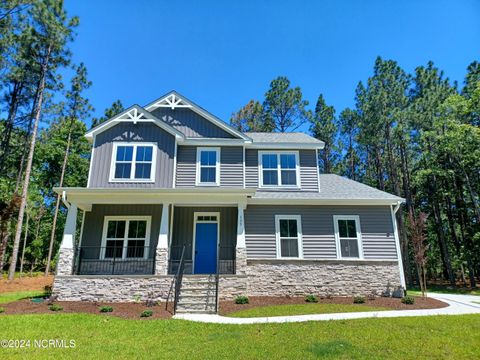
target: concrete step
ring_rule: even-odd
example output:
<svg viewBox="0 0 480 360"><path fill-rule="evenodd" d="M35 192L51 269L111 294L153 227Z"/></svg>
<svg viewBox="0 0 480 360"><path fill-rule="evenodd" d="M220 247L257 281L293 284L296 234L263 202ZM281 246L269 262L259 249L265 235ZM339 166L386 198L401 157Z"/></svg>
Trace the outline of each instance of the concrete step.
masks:
<svg viewBox="0 0 480 360"><path fill-rule="evenodd" d="M178 309L177 307L177 313L182 314L182 313L185 314L191 313L194 314L215 314L215 311L197 310L188 310Z"/></svg>
<svg viewBox="0 0 480 360"><path fill-rule="evenodd" d="M186 300L190 299L198 301L205 300L215 299L216 298L215 293L207 294L195 294L185 293L181 292L179 296L179 301L182 299L186 299Z"/></svg>
<svg viewBox="0 0 480 360"><path fill-rule="evenodd" d="M215 304L207 304L199 303L201 304L195 303L180 303L180 301L177 305L177 312L180 311L190 311L194 310L199 311L215 311Z"/></svg>

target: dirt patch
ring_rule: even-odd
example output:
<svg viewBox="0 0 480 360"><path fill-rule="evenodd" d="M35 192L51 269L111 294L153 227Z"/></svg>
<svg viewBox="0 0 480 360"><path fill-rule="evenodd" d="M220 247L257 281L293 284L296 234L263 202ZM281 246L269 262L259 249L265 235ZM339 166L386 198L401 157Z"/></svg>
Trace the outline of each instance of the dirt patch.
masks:
<svg viewBox="0 0 480 360"><path fill-rule="evenodd" d="M27 276L20 278L16 278L10 281L6 279L0 279L0 293L15 292L37 290L41 291L44 290L45 286L53 284L54 276L50 275L46 277L41 275L37 276L32 276L34 277Z"/></svg>
<svg viewBox="0 0 480 360"><path fill-rule="evenodd" d="M67 302L57 301L54 303L63 307L63 310L56 312L50 310L48 302L36 303L28 299L17 301L1 305L6 309L4 313L0 315L17 314L43 314L45 313L53 315L63 313L88 313L105 316L114 316L126 319L165 319L172 317L172 309L170 305L167 311L164 304L160 304L155 306L149 307L142 303L126 303L80 302ZM111 306L114 311L107 313L100 313L100 306ZM145 310L153 310L153 316L141 318L140 314Z"/></svg>
<svg viewBox="0 0 480 360"><path fill-rule="evenodd" d="M306 304L304 297L249 297L249 304L235 304L234 301L220 301L219 314L224 315L234 312L247 309L266 306L296 304ZM411 305L402 304L401 299L393 298L378 297L373 300L368 300L363 304L358 305L382 307L394 310L403 310L426 309L442 308L448 306L448 304L432 298L427 298L415 297L415 304ZM319 299L318 303L323 304L353 304L353 297L334 297L330 299Z"/></svg>

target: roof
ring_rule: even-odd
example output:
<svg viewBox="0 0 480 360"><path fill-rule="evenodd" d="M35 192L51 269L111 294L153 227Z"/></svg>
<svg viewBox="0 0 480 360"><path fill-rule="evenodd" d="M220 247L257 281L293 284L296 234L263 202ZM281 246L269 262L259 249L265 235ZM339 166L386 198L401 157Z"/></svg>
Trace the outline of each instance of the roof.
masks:
<svg viewBox="0 0 480 360"><path fill-rule="evenodd" d="M245 132L245 134L251 138L253 142L272 143L309 143L323 145L323 142L308 135L302 132L291 132L287 133L269 132Z"/></svg>
<svg viewBox="0 0 480 360"><path fill-rule="evenodd" d="M344 203L350 202L381 203L391 203L404 202L403 198L391 194L352 180L333 174L320 174L320 192L310 192L292 191L288 192L270 191L257 191L253 199L266 200L294 200L317 201L325 200L340 201Z"/></svg>

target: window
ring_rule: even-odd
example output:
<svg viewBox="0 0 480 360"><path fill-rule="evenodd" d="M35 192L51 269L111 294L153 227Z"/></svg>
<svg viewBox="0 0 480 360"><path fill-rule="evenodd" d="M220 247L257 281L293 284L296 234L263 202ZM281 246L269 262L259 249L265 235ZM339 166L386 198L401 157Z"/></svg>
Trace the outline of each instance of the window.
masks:
<svg viewBox="0 0 480 360"><path fill-rule="evenodd" d="M197 164L196 181L196 185L203 185L218 186L219 184L220 152L220 148L197 148Z"/></svg>
<svg viewBox="0 0 480 360"><path fill-rule="evenodd" d="M298 156L298 152L259 152L260 176L260 187L288 187L299 188Z"/></svg>
<svg viewBox="0 0 480 360"><path fill-rule="evenodd" d="M156 148L155 144L146 144L142 143L130 144L115 143L114 146L112 166L110 178L110 181L125 181L146 182L150 182L154 181Z"/></svg>
<svg viewBox="0 0 480 360"><path fill-rule="evenodd" d="M334 223L337 251L337 257L344 259L358 259L363 257L361 246L361 237L359 216L334 216Z"/></svg>
<svg viewBox="0 0 480 360"><path fill-rule="evenodd" d="M104 232L102 246L101 257L105 259L114 258L146 258L148 254L150 226L150 217L105 217Z"/></svg>
<svg viewBox="0 0 480 360"><path fill-rule="evenodd" d="M276 223L277 257L280 258L302 258L303 256L301 233L301 217L296 215L277 215L275 218Z"/></svg>

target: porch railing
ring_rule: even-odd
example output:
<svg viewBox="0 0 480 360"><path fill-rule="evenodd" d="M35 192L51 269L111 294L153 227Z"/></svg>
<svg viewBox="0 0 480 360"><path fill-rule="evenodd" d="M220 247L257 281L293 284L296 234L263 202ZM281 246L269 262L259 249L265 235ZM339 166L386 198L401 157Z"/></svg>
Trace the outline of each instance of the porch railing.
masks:
<svg viewBox="0 0 480 360"><path fill-rule="evenodd" d="M193 253L191 244L185 246L171 246L170 251L170 255L168 267L168 274L175 274L179 267L181 255L183 251L183 247L185 247L184 258L184 274L194 274ZM235 246L220 246L219 249L217 265L217 271L220 275L225 274L236 274Z"/></svg>
<svg viewBox="0 0 480 360"><path fill-rule="evenodd" d="M165 310L168 310L168 304L173 289L174 291L174 299L173 312L175 315L177 308L178 300L182 283L184 270L185 260L185 252L186 246L183 246L181 254L177 271L172 281L167 297L166 301Z"/></svg>
<svg viewBox="0 0 480 360"><path fill-rule="evenodd" d="M92 246L83 246L77 249L74 274L81 275L139 275L154 274L155 268L155 258L154 260L155 251L150 251L150 247L136 246L117 247L117 246L98 247Z"/></svg>

